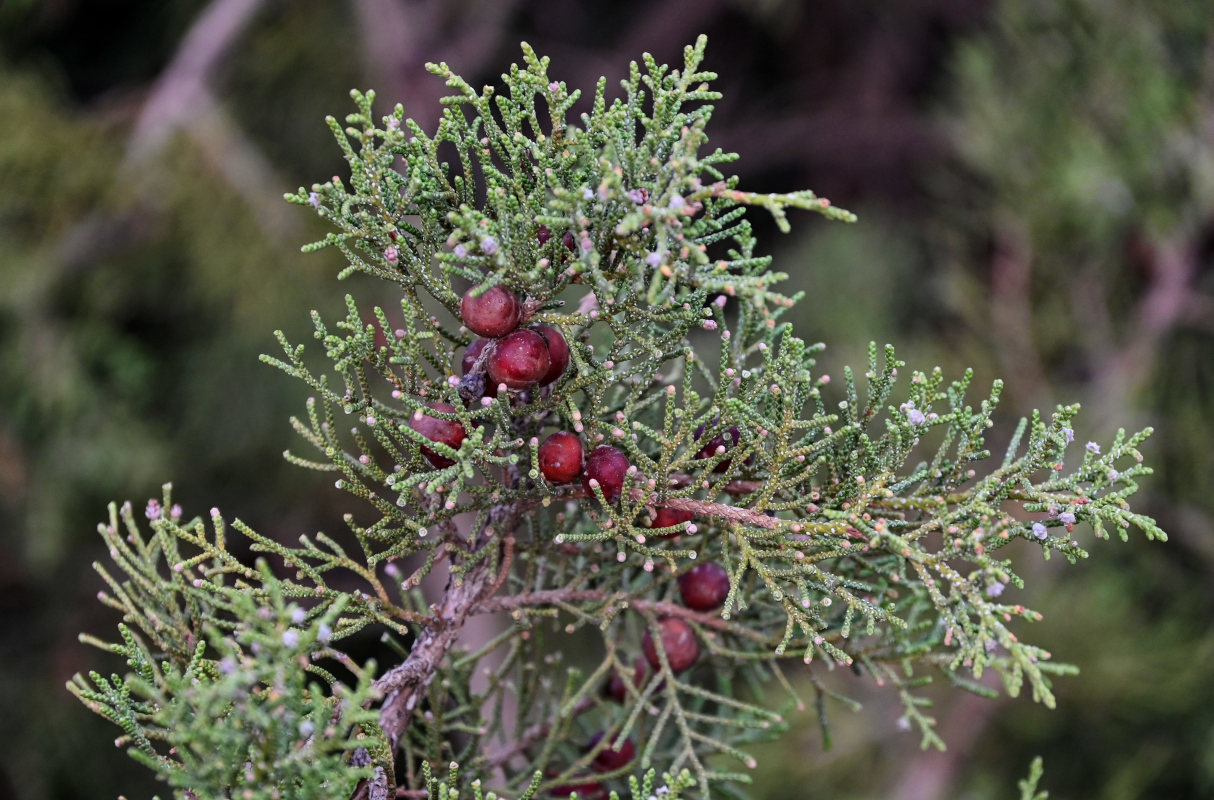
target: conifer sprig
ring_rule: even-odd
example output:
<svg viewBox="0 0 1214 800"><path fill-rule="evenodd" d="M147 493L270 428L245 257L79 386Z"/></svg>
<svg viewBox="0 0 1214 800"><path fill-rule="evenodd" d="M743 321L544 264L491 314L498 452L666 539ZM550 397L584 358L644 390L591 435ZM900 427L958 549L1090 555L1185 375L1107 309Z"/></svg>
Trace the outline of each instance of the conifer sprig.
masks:
<svg viewBox="0 0 1214 800"><path fill-rule="evenodd" d="M317 371L303 346L278 336L283 356L264 359L308 386L311 396L293 425L311 451L287 460L327 473L375 515L367 525L347 517L348 532L279 543L236 521L232 527L270 560L251 567L230 553L223 516L187 522L148 507L153 535L142 536L127 505L102 530L123 578L98 566L125 621L121 644L101 645L130 661L129 678L77 680L72 691L121 726L138 756L187 782L221 780L185 754L251 746L222 725L206 735L188 730L176 756L158 747L176 721L202 708L187 684L198 675L223 689L226 658L247 665L249 683L297 716L327 703L342 714L324 753L345 755L332 779L361 781L354 797L378 798L400 780L402 796L482 797L483 784L524 797L572 788L595 795L607 784L648 798L657 768L667 771L668 796L733 796L756 765L746 746L783 730L785 709L768 707L768 683L779 683L799 708L810 686L828 742L826 699L847 703L822 672L842 665L892 688L926 745L943 746L917 689L938 675L963 690L992 694L990 670L1013 696L1028 682L1035 699L1052 706L1051 676L1069 671L1017 632L1041 615L1001 595L1024 582L999 550L1019 539L1074 560L1085 557L1075 526L1164 534L1127 504L1146 468L1137 449L1149 431L1085 447L1079 465L1065 470L1076 406L1023 420L996 467L986 440L1002 387L970 401L972 372L948 384L940 369L908 373L891 348L872 348L862 377L845 370L840 390L814 369L821 347L798 339L785 315L801 298L776 291L783 277L757 249L745 207L763 206L785 230L789 208L850 222L855 217L810 192L754 195L720 170L736 156L705 148L713 100L701 37L674 71L645 56L610 99L604 79L575 120L581 94L548 76L548 62L527 48L496 89L476 90L444 65L429 67L451 90L433 136L405 117L401 106L377 121L371 93L352 93L357 109L343 124L329 120L351 173L287 196L329 221L336 230L304 251L335 246L348 262L339 277L365 272L398 288L399 307L364 309L348 296L343 319L312 319L328 365ZM518 300L517 330L549 326L569 344L569 366L543 385L491 386L485 380L496 342L463 365L474 339L462 307L497 289ZM619 481L548 481L540 445L555 431L616 452L628 464ZM342 647L365 628L381 633L398 662L373 677ZM691 608L680 580L705 561L722 569L720 607ZM505 619L488 642L460 642L464 623L486 613ZM225 720L261 719L267 708L229 695ZM273 635L295 665L289 677L266 671ZM268 725L276 748L262 760L285 759L298 743ZM448 578L437 595L418 588L431 572ZM441 785L432 772L457 761ZM328 689L304 688L308 671ZM635 759L612 760L636 742ZM279 632L285 613L298 627ZM667 625L687 636L666 641Z"/></svg>
<svg viewBox="0 0 1214 800"><path fill-rule="evenodd" d="M223 524L216 515L214 539L196 552L189 539L204 536L201 520L179 527L175 520L156 517L150 537L140 532L129 504L111 508L110 522L102 532L127 580L117 581L98 565L113 592L100 599L124 611L120 644L88 640L127 660L127 676L77 675L67 687L91 709L119 725L124 733L115 741L185 797L311 798L352 793L361 780L380 780L387 786L391 762L372 707L377 695L373 687L374 664L358 665L328 646L351 632L346 611L353 598L342 594L310 609L289 599L298 591L278 580L263 561L254 567L235 566L222 548ZM167 486L163 508L173 508Z"/></svg>

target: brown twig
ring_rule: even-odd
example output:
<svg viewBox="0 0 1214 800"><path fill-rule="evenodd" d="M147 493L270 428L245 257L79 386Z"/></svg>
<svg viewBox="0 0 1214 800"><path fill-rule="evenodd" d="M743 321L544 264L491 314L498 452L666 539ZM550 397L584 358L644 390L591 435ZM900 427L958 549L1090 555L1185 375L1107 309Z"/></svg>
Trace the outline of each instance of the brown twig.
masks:
<svg viewBox="0 0 1214 800"><path fill-rule="evenodd" d="M741 507L718 503L713 503L686 498L669 498L662 504L666 507L678 510L689 511L699 516L708 517L717 517L768 529L777 529L787 524L787 521L765 515L766 514Z"/></svg>
<svg viewBox="0 0 1214 800"><path fill-rule="evenodd" d="M457 640L468 619L494 583L495 576L489 570L489 558L481 558L457 581L454 570L450 576L439 603L434 606L430 624L424 627L404 660L377 679L374 685L385 698L380 710L380 726L388 742L390 751L394 752L418 705L423 699L444 657ZM497 506L490 511L486 525L469 541L471 553L477 553L482 547L493 546L493 531L511 531L523 509L521 505ZM372 800L372 785L364 780L356 789L350 800ZM458 566L452 553L452 567Z"/></svg>
<svg viewBox="0 0 1214 800"><path fill-rule="evenodd" d="M703 517L717 517L768 529L778 529L788 522L763 513L742 507L687 498L669 498L662 502L663 506L674 509L688 511ZM734 480L728 483L723 487L726 492L743 495L752 493L762 487L762 482ZM648 499L649 504L655 504L657 500L656 496L641 489L633 489L630 496L635 500L640 501ZM691 475L677 474L669 477L670 486L689 486L693 479Z"/></svg>
<svg viewBox="0 0 1214 800"><path fill-rule="evenodd" d="M487 558L482 558L457 581L453 572L443 593L442 599L434 608L434 623L422 630L405 660L379 678L374 685L387 697L380 712L380 724L393 749L406 727L414 709L423 696L435 674L442 659L455 642L467 619L492 585L495 577L490 571ZM514 507L499 507L491 510L486 529L510 529L510 521L518 514ZM483 547L488 536L483 530L477 537L477 544Z"/></svg>
<svg viewBox="0 0 1214 800"><path fill-rule="evenodd" d="M625 605L629 608L643 613L650 612L662 617L675 616L691 620L704 627L731 633L758 641L768 641L765 637L746 627L724 619L712 612L699 612L678 604L658 601L651 601L601 590L565 588L531 592L499 598L487 599L476 606L473 613L477 614L516 610L522 608L574 603L596 603Z"/></svg>
<svg viewBox="0 0 1214 800"><path fill-rule="evenodd" d="M375 685L386 698L380 710L380 725L388 741L390 752L395 752L398 743L411 718L413 711L424 696L443 658L454 643L476 600L489 583L490 574L483 560L466 574L462 583L450 582L435 616L436 622L422 631L405 660L376 680ZM352 796L352 800L371 800L372 784L363 780Z"/></svg>
<svg viewBox="0 0 1214 800"><path fill-rule="evenodd" d="M491 573L488 558L482 558L457 581L452 577L444 588L441 599L404 661L381 676L374 685L386 696L380 711L380 725L393 750L438 670L442 659L455 643L468 620L473 615L564 603L619 603L640 612L688 619L706 628L725 631L759 641L767 641L761 635L711 613L694 611L678 604L651 601L595 590L557 589L496 598L496 593L507 580L512 565L515 542L511 533L515 519L534 505L528 501L492 509L485 526L470 542L472 553L494 544L494 537L502 532L503 559L497 574ZM670 507L690 511L701 516L714 516L769 529L778 528L787 523L750 509L684 498L671 498L664 503ZM738 493L750 493L759 487L759 483L732 481ZM634 500L657 499L651 491L639 488L633 490ZM368 800L370 788L365 782L355 793L354 800ZM690 484L691 476L676 475L671 482ZM587 496L585 489L577 487L567 497Z"/></svg>
<svg viewBox="0 0 1214 800"><path fill-rule="evenodd" d="M471 616L530 607L577 603L616 603L642 613L685 618L709 629L724 631L764 643L766 638L747 627L735 624L713 613L695 611L678 604L645 600L603 591L570 588L538 591L500 598L494 597L508 577L513 559L515 540L510 534L514 521L534 504L522 502L492 509L488 521L473 543L473 548L491 546L495 532L506 532L502 564L496 576L489 570L489 559L483 557L464 575L461 583L450 578L428 624L418 637L406 659L375 682L386 698L380 710L380 724L393 751L418 704L422 700L444 657L454 644ZM669 498L664 505L704 516L713 516L775 530L788 523L758 512L740 507L683 498ZM363 782L351 800L370 800L371 786ZM631 496L638 501L653 497L651 492L637 487ZM747 484L745 494L755 490L759 483L734 481L730 484ZM541 737L545 732L528 730L521 735L519 742L526 741L529 734ZM587 492L579 486L566 497L586 496ZM691 476L676 475L672 480L690 482ZM497 757L504 759L512 757L513 751L507 751Z"/></svg>
<svg viewBox="0 0 1214 800"><path fill-rule="evenodd" d="M669 498L659 504L670 508L689 511L701 517L717 517L742 522L767 529L777 529L789 524L789 520L782 520L751 509L720 503L713 503L687 498ZM752 493L763 486L762 482L734 480L722 487L726 493L744 495ZM575 486L551 499L556 500L587 498L594 497L591 492L580 486ZM635 501L647 501L651 505L658 505L657 498L650 489L634 488L629 495ZM670 477L670 486L675 487L689 485L692 476L677 474ZM520 509L525 511L538 506L542 500L535 499L520 502Z"/></svg>

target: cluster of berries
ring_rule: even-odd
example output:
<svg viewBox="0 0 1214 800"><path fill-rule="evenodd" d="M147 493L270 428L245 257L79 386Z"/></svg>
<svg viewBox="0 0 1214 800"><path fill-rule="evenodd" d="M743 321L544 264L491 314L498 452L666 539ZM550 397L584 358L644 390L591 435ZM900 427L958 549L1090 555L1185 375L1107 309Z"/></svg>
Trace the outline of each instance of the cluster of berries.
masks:
<svg viewBox="0 0 1214 800"><path fill-rule="evenodd" d="M616 447L605 445L597 446L583 462L583 446L581 440L576 434L565 431L558 431L547 438L538 448L538 459L541 472L546 480L555 484L571 483L580 476L587 493L593 496L595 486L599 487L608 502L612 502L620 497L631 466L626 455Z"/></svg>
<svg viewBox="0 0 1214 800"><path fill-rule="evenodd" d="M467 402L480 397L496 397L503 389L524 392L556 382L565 372L571 359L568 343L560 331L543 323L520 328L525 311L518 297L506 287L496 285L476 295L470 289L461 300L461 319L467 328L482 337L473 341L462 355L460 392ZM624 452L610 445L597 446L586 458L581 437L569 431L558 431L550 435L538 448L539 469L546 481L559 485L580 480L589 494L599 487L608 503L620 498L632 464ZM718 563L701 563L680 576L678 583L682 604L696 611L711 611L723 606L730 588L729 574ZM658 619L657 630L661 649L672 672L681 673L692 667L700 655L700 645L690 624L680 617L669 616ZM409 426L430 440L457 450L467 435L462 423L430 416L419 410L412 416ZM628 738L618 748L602 747L591 765L596 772L607 773L626 767L636 756L636 745ZM638 659L632 683L636 688L643 686L650 673L661 670L661 658L652 628L645 631L640 644L645 660ZM696 453L697 460L718 457L739 444L740 431L735 427L711 438ZM664 506L657 508L648 523L649 528L674 528L692 520L693 512ZM556 787L550 793L557 797L576 793L587 800L608 796L604 784L593 780L578 784ZM617 702L624 702L628 693L624 678L616 673L606 689ZM423 446L422 452L434 467L443 468L454 463L450 458ZM447 402L430 402L428 408L451 414L456 409ZM723 458L712 468L719 473L728 470L731 459ZM600 747L602 731L587 744L590 751ZM706 429L701 425L694 437L699 440ZM679 529L661 535L678 536Z"/></svg>
<svg viewBox="0 0 1214 800"><path fill-rule="evenodd" d="M476 395L496 397L501 388L524 390L553 383L563 375L569 364L570 352L567 342L561 332L552 326L540 324L519 328L523 315L523 304L509 288L496 285L476 296L473 289L464 294L461 304L461 319L467 328L482 337L469 345L461 361L462 373L465 377L461 389L465 396Z"/></svg>
<svg viewBox="0 0 1214 800"><path fill-rule="evenodd" d="M570 351L566 340L559 330L549 325L538 324L525 328L518 327L523 317L523 305L512 291L502 286L494 286L477 296L470 289L461 301L461 318L466 328L483 337L470 343L461 360L462 375L460 394L468 401L474 398L495 397L501 389L525 390L553 383L563 375L569 365ZM418 410L409 420L410 427L428 439L457 450L466 437L466 430L460 422L429 416ZM422 453L433 466L440 468L451 467L453 460L429 448L422 447ZM455 409L449 402L428 402L427 407L443 413L454 413ZM580 470L580 442L578 460Z"/></svg>

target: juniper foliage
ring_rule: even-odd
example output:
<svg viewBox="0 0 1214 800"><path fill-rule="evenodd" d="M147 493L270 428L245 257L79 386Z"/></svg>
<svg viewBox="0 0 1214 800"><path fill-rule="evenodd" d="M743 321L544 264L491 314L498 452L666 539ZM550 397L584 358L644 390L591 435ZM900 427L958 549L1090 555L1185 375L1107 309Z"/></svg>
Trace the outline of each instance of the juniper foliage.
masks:
<svg viewBox="0 0 1214 800"><path fill-rule="evenodd" d="M924 745L944 746L918 688L938 677L964 690L993 695L989 670L1013 696L1027 683L1034 699L1052 707L1051 677L1071 670L1016 632L1041 614L1000 596L1022 582L1003 548L1019 539L1073 561L1087 556L1075 528L1166 538L1152 520L1132 512L1126 499L1148 471L1138 450L1149 430L1071 453L1075 405L1023 420L995 463L986 441L1002 385L970 400L970 373L948 382L940 369L907 373L891 347L872 347L862 375L846 372L838 389L814 369L820 346L797 339L785 315L801 297L781 295L770 258L758 254L746 207L761 206L786 230L789 208L853 222L854 216L812 193L750 194L721 170L736 156L705 148L713 100L701 37L673 70L648 57L633 66L615 98L601 79L585 112L570 120L581 94L548 76L548 61L527 48L496 89L476 90L443 64L429 66L452 90L433 136L395 110L377 120L371 93L352 93L357 109L343 124L328 120L351 172L286 198L323 216L336 230L304 251L337 247L348 262L340 278L363 272L397 287L399 307L365 310L349 297L344 320L312 319L328 363L320 370L280 333L283 356L264 359L311 388L305 415L291 421L309 448L286 459L336 476L336 485L362 501L345 534L304 536L295 544L272 541L238 519L230 525L264 559L250 566L232 553L224 516L184 521L149 504L151 534L141 532L128 503L101 527L121 576L97 565L124 620L118 644L95 643L128 659L128 675L77 677L69 687L91 708L118 723L132 755L163 773L179 797L474 796L490 786L513 797L618 789L649 798L661 769L669 797L737 796L755 766L746 744L780 734L784 713L812 692L829 742L827 699L848 702L823 675L843 665L897 692ZM459 355L473 341L459 323L462 291L502 284L525 299L525 322L557 327L571 344L571 367L550 387L488 395L459 376ZM539 474L538 443L556 429L623 450L631 465L620 500L609 502L600 485L550 486ZM693 611L678 602L677 576L708 559L726 568L731 586L721 612ZM674 672L656 625L670 615L689 622L703 650L695 669ZM356 663L346 650L364 628L380 634L400 661L385 671ZM467 435L458 449L428 440L408 423L421 413L461 424ZM489 642L459 639L467 619L494 612L508 620ZM661 508L691 513L693 519L661 530L650 527ZM607 768L602 755L639 742L633 762ZM654 675L639 657L646 628L657 642ZM624 702L616 703L602 691L613 675L623 680ZM447 576L443 590L426 595L420 582L429 575ZM771 684L784 687L789 699L772 707ZM436 469L425 451L453 462ZM432 775L455 761L441 785Z"/></svg>

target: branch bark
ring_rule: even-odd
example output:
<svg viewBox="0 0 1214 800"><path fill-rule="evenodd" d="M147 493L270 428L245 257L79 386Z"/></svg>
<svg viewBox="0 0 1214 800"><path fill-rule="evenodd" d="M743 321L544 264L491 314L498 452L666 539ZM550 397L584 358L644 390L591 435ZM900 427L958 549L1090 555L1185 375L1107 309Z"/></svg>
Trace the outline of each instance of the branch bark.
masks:
<svg viewBox="0 0 1214 800"><path fill-rule="evenodd" d="M476 606L474 613L492 613L530 607L538 607L574 603L617 603L642 613L649 612L661 617L676 616L691 620L704 627L725 631L761 642L768 642L767 638L745 626L724 619L714 612L700 612L678 604L661 601L650 601L602 590L563 588L561 589L543 590L499 598L487 599Z"/></svg>
<svg viewBox="0 0 1214 800"><path fill-rule="evenodd" d="M443 658L453 645L466 621L473 611L481 597L491 585L494 577L490 571L486 559L482 559L457 583L455 574L451 577L441 603L435 613L436 622L424 630L412 647L407 658L376 681L376 687L385 693L385 700L380 713L380 725L394 750L417 704L424 696Z"/></svg>
<svg viewBox="0 0 1214 800"><path fill-rule="evenodd" d="M385 699L380 709L380 726L388 741L390 750L394 755L401 737L409 725L413 712L424 697L445 656L458 639L461 631L479 603L493 593L497 577L490 568L491 558L481 558L461 578L453 569L459 565L452 561L452 571L439 603L432 607L431 623L424 627L404 660L376 680L375 687L383 692ZM500 545L496 532L501 532L508 540L523 509L521 504L492 508L486 526L474 536L473 550ZM363 780L356 789L350 800L373 800L374 784ZM449 521L443 525L450 528Z"/></svg>

